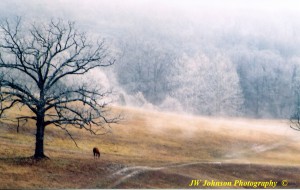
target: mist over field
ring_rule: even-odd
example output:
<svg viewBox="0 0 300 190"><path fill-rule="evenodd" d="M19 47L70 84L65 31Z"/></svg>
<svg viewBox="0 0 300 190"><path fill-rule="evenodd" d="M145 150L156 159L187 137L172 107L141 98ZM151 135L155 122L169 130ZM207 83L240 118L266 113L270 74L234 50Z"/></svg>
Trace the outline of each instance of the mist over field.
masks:
<svg viewBox="0 0 300 190"><path fill-rule="evenodd" d="M103 37L116 61L115 66L89 73L90 84L98 84L104 88L113 90L115 95L113 100L122 105L136 106L166 111L174 111L200 115L225 116L240 116L260 118L289 118L295 110L299 97L300 67L300 22L300 7L298 1L271 1L267 0L255 1L220 0L206 1L189 0L185 1L159 0L87 0L83 1L75 0L55 0L51 1L41 0L11 0L1 2L0 12L1 18L13 19L17 16L21 16L25 23L49 21L51 19L59 19L74 21L79 29L88 33L92 40Z"/></svg>
<svg viewBox="0 0 300 190"><path fill-rule="evenodd" d="M127 188L171 189L202 188L267 188L272 187L252 185L272 182L274 188L300 188L300 26L300 1L294 0L76 0L2 0L0 7L0 184L0 189L51 189L78 188L82 189ZM242 181L246 184L226 186L222 183Z"/></svg>

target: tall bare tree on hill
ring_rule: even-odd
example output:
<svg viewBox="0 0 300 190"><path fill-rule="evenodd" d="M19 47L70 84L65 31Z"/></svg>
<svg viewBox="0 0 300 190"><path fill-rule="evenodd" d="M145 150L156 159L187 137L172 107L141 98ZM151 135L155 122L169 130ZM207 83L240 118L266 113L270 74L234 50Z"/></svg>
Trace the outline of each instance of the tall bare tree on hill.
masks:
<svg viewBox="0 0 300 190"><path fill-rule="evenodd" d="M36 140L34 158L45 158L44 149L44 136L45 128L49 125L54 125L66 131L71 137L74 140L68 131L68 126L73 126L77 128L89 130L92 134L101 134L107 132L111 123L115 123L119 120L119 116L112 116L107 107L108 103L105 98L111 94L99 88L92 88L87 84L80 84L80 80L77 85L73 86L63 85L65 80L72 78L76 79L93 69L101 67L106 67L114 64L114 60L109 57L107 49L103 41L97 41L97 43L90 42L85 34L77 31L73 22L65 22L61 20L53 20L46 24L33 24L28 27L22 27L22 23L20 17L13 22L6 20L1 23L0 28L0 113L2 118L6 111L11 109L16 106L23 106L29 108L32 113L25 116L16 116L16 119L34 120L36 123Z"/></svg>

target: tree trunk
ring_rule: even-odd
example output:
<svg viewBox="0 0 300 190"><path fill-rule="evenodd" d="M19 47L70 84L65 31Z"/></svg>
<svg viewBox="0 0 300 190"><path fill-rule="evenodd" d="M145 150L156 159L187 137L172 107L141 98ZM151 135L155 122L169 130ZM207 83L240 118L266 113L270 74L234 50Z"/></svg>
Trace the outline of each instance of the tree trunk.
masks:
<svg viewBox="0 0 300 190"><path fill-rule="evenodd" d="M48 157L44 155L44 132L45 128L44 121L44 117L40 116L38 116L37 119L36 128L37 126L36 137L36 144L34 158L38 159L43 158L48 158Z"/></svg>

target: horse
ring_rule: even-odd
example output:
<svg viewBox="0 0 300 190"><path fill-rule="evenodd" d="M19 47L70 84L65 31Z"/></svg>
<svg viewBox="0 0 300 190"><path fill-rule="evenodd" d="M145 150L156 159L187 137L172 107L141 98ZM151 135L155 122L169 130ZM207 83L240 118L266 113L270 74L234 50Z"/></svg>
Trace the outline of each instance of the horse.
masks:
<svg viewBox="0 0 300 190"><path fill-rule="evenodd" d="M98 148L96 147L94 147L93 150L94 158L98 158L96 157L100 158L100 152Z"/></svg>

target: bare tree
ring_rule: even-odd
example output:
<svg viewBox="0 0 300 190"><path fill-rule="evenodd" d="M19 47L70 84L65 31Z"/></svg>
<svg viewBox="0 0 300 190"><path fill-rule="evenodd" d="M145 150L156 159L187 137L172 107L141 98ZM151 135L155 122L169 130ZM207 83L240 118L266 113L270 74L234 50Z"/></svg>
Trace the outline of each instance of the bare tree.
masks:
<svg viewBox="0 0 300 190"><path fill-rule="evenodd" d="M98 88L91 88L89 84L71 85L64 85L64 81L74 77L77 79L80 75L84 75L91 70L100 67L106 67L114 64L114 60L109 58L107 49L103 41L98 41L95 43L90 42L85 33L81 33L76 30L73 22L65 22L61 20L53 20L47 24L34 24L27 26L25 30L19 17L13 24L6 20L1 23L0 46L0 111L1 117L5 116L5 112L16 106L29 108L31 113L25 116L16 116L18 120L23 119L36 121L36 142L34 158L45 158L44 149L44 135L45 127L49 125L54 125L66 131L70 136L74 140L70 134L67 127L71 126L82 129L86 129L93 134L102 134L107 132L110 128L110 123L115 123L119 120L119 116L112 116L107 108L108 102L105 98L111 94Z"/></svg>

